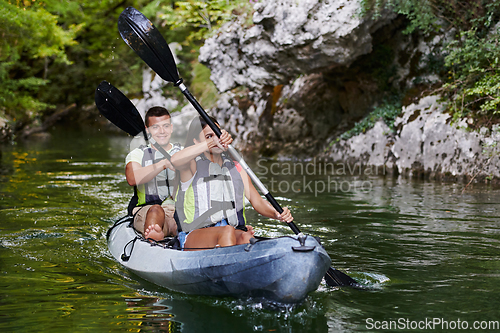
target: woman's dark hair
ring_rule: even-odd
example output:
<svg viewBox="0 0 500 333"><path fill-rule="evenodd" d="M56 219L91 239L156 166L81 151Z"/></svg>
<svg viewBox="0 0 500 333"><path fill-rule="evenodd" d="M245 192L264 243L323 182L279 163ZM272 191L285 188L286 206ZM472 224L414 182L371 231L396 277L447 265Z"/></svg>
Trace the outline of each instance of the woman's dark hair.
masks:
<svg viewBox="0 0 500 333"><path fill-rule="evenodd" d="M199 135L202 130L208 125L204 118L200 116L193 119L189 127L184 147L188 147L192 145L194 145L194 143L193 139L199 139ZM211 116L208 117L217 125L220 126L216 119Z"/></svg>
<svg viewBox="0 0 500 333"><path fill-rule="evenodd" d="M145 119L145 123L146 127L149 127L149 118L152 117L159 117L166 116L170 117L170 113L169 112L166 108L158 106L153 106L155 107L151 107L146 113Z"/></svg>

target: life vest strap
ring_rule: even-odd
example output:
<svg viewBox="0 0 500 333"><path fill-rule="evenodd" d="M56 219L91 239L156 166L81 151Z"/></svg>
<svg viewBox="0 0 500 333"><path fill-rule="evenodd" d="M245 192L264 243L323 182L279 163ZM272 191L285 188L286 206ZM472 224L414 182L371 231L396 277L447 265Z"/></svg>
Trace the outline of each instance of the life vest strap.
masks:
<svg viewBox="0 0 500 333"><path fill-rule="evenodd" d="M227 210L235 209L235 202L233 201L211 201L211 208L210 208L202 214L191 223L189 224L192 226L196 226L195 228L199 225L203 223L205 221L210 218L210 216L220 211L224 211L224 215L228 215L226 213Z"/></svg>
<svg viewBox="0 0 500 333"><path fill-rule="evenodd" d="M212 180L218 180L227 181L231 181L231 177L229 175L221 174L215 174L217 175L213 175L207 176L202 178L204 182L208 182Z"/></svg>

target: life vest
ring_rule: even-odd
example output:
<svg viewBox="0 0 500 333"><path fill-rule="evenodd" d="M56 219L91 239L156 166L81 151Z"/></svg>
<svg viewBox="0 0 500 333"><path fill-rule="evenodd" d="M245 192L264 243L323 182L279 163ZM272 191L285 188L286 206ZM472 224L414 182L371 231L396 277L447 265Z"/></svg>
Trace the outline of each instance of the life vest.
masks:
<svg viewBox="0 0 500 333"><path fill-rule="evenodd" d="M223 160L222 168L218 163L213 163L202 154L195 159L197 170L190 186L184 192L180 187L177 193L176 200L176 220L181 231L188 232L197 229L213 225L221 220L225 219L229 225L236 227L245 225L244 202L244 186L242 178L235 165L235 163L224 154L222 154Z"/></svg>
<svg viewBox="0 0 500 333"><path fill-rule="evenodd" d="M132 215L132 211L134 207L139 206L157 204L162 204L163 201L169 198L173 198L174 190L175 171L173 171L167 168L159 173L157 176L147 183L138 185L134 187L134 195L129 204L129 214ZM144 167L158 162L161 160L166 158L161 152L148 146L142 145L138 149L143 150L143 158L140 166ZM182 149L181 145L178 143L173 143L171 148L167 153L171 156Z"/></svg>

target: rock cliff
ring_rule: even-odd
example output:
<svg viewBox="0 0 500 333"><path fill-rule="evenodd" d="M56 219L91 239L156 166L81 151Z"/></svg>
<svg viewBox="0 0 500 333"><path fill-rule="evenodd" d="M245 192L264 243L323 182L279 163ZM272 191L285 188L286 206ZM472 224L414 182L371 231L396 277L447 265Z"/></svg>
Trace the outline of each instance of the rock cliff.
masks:
<svg viewBox="0 0 500 333"><path fill-rule="evenodd" d="M425 38L418 34L406 35L402 33L406 25L405 18L386 11L375 20L357 15L360 9L357 1L347 0L318 1L271 0L255 3L253 17L241 16L222 27L214 37L208 39L200 51L199 60L211 69L211 78L221 93L218 104L209 112L217 117L222 126L234 135L236 146L242 150L284 159L317 157L331 161L375 167L389 173L421 178L477 180L500 179L500 174L496 167L499 161L496 143L500 137L500 127L475 132L470 130L466 121L453 125L437 96L422 97L420 93L440 81L431 68L438 66L441 46L443 41L441 37ZM339 135L349 129L388 97L405 94L404 105L392 131L383 121L378 121L372 129L346 140L338 140ZM148 104L173 102L161 100L161 84L146 74L144 91L152 96L138 108L143 110ZM183 129L196 113L188 104L181 114L173 117L179 139L183 138Z"/></svg>
<svg viewBox="0 0 500 333"><path fill-rule="evenodd" d="M320 1L316 0L302 1L285 0L258 2L250 25L247 17L240 17L222 27L216 36L208 39L200 51L199 60L212 70L211 78L223 95L219 103L212 111L225 126L238 136L237 146L245 150L257 150L260 154L303 157L312 156L323 150L326 144L362 118L388 94L414 87L414 80L418 76L420 83L431 84L436 80L424 70L429 59L424 53L431 54L441 41L426 42L419 35L404 35L402 31L406 23L403 18L387 11L375 20L357 15L360 9L357 1L341 0Z"/></svg>
<svg viewBox="0 0 500 333"><path fill-rule="evenodd" d="M440 80L433 72L440 66L443 37L424 37L417 33L406 35L402 33L407 23L404 18L385 11L375 20L358 14L360 10L358 1L340 0L318 1L271 0L255 3L253 18L241 17L225 25L201 47L199 60L212 70L211 78L222 95L216 107L211 110L225 128L236 136L235 144L241 149L279 158L302 158L321 157L330 161L383 168L387 172L412 177L426 177L434 179L474 179L479 180L499 178L497 142L500 137L498 126L476 132L469 130L466 122L452 124L437 96L422 98L422 91L428 90ZM402 94L404 105L394 132L381 120L369 131L346 140L336 139L391 95Z"/></svg>
<svg viewBox="0 0 500 333"><path fill-rule="evenodd" d="M372 52L373 43L372 34L395 18L394 14L387 12L375 21L361 18L357 14L359 7L357 1L341 0L322 1L314 0L297 1L288 0L284 1L263 1L255 4L252 25L247 25L245 16L224 26L215 37L208 39L200 51L199 61L208 64L212 71L211 78L221 92L240 86L261 89L266 86L275 86L287 83L299 75L315 72L321 72L328 68L343 66L347 67L361 56Z"/></svg>
<svg viewBox="0 0 500 333"><path fill-rule="evenodd" d="M437 96L430 96L422 99L416 104L412 104L403 108L401 116L396 119L396 130L394 134L383 121L378 121L374 127L363 134L355 136L347 140L341 140L321 155L328 160L352 164L357 164L372 172L373 167L379 174L384 171L388 173L400 174L406 177L467 182L471 180L482 181L492 181L496 183L500 180L500 158L497 144L500 140L500 125L493 125L492 129L483 128L479 131L472 131L469 127L469 123L464 120L457 124L451 122L449 114L443 113L444 109Z"/></svg>

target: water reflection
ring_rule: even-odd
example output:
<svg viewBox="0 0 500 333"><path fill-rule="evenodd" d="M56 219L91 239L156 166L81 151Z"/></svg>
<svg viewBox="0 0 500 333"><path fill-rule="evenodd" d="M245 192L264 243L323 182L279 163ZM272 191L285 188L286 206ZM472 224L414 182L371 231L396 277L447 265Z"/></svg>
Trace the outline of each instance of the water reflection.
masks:
<svg viewBox="0 0 500 333"><path fill-rule="evenodd" d="M137 294L132 297L126 297L124 301L128 307L128 320L133 321L141 331L170 332L233 332L268 331L283 332L298 331L300 327L305 331L311 330L320 332L328 330L327 320L321 305L312 300L308 300L299 307L272 304L264 300L203 297L198 297L176 294L162 295L158 297Z"/></svg>
<svg viewBox="0 0 500 333"><path fill-rule="evenodd" d="M168 305L162 304L161 298L143 297L139 298L135 297L133 298L125 298L125 302L127 305L128 320L132 321L142 331L171 332L181 332L181 324L173 320L174 315L170 313Z"/></svg>

